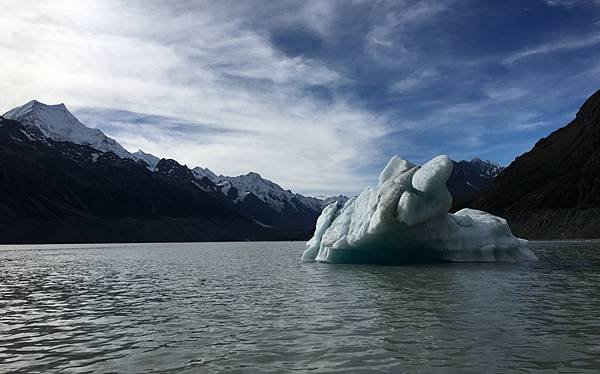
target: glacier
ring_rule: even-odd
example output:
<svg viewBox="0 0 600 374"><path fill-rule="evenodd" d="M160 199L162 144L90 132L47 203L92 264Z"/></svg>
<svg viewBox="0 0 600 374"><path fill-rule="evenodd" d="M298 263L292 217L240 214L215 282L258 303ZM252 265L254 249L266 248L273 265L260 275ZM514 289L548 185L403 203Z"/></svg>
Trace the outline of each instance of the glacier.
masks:
<svg viewBox="0 0 600 374"><path fill-rule="evenodd" d="M360 194L344 203L331 203L325 207L317 221L314 235L307 243L301 260L335 263L378 263L387 264L425 262L514 262L538 259L528 247L528 241L514 237L505 219L484 212L471 209L463 209L454 214L447 213L453 200L445 184L452 172L453 164L448 156L440 155L427 162L420 167L398 156L393 156L380 174L377 186L364 189Z"/></svg>

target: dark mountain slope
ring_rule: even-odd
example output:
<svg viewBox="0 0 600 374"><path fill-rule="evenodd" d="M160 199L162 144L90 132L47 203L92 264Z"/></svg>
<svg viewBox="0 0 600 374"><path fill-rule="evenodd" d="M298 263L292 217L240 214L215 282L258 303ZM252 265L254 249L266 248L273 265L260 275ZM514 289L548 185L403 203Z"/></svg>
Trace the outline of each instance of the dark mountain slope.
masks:
<svg viewBox="0 0 600 374"><path fill-rule="evenodd" d="M17 122L0 118L0 243L148 241L189 241L300 238L307 229L301 231L278 227L265 227L239 209L220 192L211 190L212 181L206 180L190 182L186 168L171 160L161 160L156 173L151 172L141 163L129 158L120 158L110 152L102 153L88 146L50 140L31 129L26 129Z"/></svg>
<svg viewBox="0 0 600 374"><path fill-rule="evenodd" d="M489 190L472 203L472 207L488 211L506 217L516 233L529 238L559 238L600 237L600 90L585 102L571 123L537 142L532 150L516 158L496 179Z"/></svg>

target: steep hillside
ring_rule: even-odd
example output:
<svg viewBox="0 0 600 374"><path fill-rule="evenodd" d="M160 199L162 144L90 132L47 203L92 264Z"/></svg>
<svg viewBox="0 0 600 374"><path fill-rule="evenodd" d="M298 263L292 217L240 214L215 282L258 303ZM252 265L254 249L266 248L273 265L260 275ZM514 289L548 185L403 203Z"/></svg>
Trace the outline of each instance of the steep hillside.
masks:
<svg viewBox="0 0 600 374"><path fill-rule="evenodd" d="M536 143L532 150L516 158L496 179L490 189L472 203L472 207L507 217L516 233L529 238L565 238L600 237L600 90L587 100L578 112L574 120L566 126L557 130Z"/></svg>

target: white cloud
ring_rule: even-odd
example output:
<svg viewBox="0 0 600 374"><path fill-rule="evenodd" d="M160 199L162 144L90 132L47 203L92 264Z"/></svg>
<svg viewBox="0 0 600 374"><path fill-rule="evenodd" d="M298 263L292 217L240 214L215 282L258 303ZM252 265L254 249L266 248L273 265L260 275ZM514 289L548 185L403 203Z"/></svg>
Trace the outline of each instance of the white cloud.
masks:
<svg viewBox="0 0 600 374"><path fill-rule="evenodd" d="M138 8L131 2L107 1L52 1L44 2L9 1L3 5L5 14L12 14L0 23L0 87L5 94L0 97L0 108L8 109L34 98L49 103L64 102L71 108L103 108L166 116L190 123L205 123L230 132L200 133L191 130L188 135L154 127L153 131L160 131L161 139L139 133L139 127L122 124L119 131L110 134L130 150L140 148L158 155L175 158L191 166L203 165L225 174L238 174L253 170L290 188L309 193L354 192L366 182L360 169L379 157L377 144L387 131L385 120L336 94L330 102L324 103L306 94L306 87L325 85L334 88L345 79L338 72L316 61L299 57L291 58L274 49L265 34L245 27L244 21L235 10L225 12L211 2L204 3L202 10L164 5L159 2L142 2ZM307 8L306 20L322 30L327 28L327 9L315 5Z"/></svg>
<svg viewBox="0 0 600 374"><path fill-rule="evenodd" d="M412 2L406 1L386 3L385 19L370 30L366 37L368 52L376 58L379 63L383 62L399 64L414 60L417 56L406 44L407 38L407 31L410 27L430 21L442 12L448 9L449 5L449 0L427 0L425 1ZM385 58L387 53L392 53L392 57Z"/></svg>
<svg viewBox="0 0 600 374"><path fill-rule="evenodd" d="M523 49L512 54L503 60L504 64L509 65L525 58L538 55L579 49L591 47L600 43L600 35L589 35L591 36L559 40L546 43L533 47Z"/></svg>
<svg viewBox="0 0 600 374"><path fill-rule="evenodd" d="M438 75L438 73L435 69L427 68L416 71L404 78L395 82L391 85L389 89L391 93L397 94L401 94L413 91L424 87L430 80Z"/></svg>
<svg viewBox="0 0 600 374"><path fill-rule="evenodd" d="M484 87L483 90L487 97L494 101L499 102L515 100L521 98L525 96L529 93L527 90L520 87L512 87L488 85L489 86Z"/></svg>
<svg viewBox="0 0 600 374"><path fill-rule="evenodd" d="M569 8L573 7L577 5L587 4L594 5L598 5L600 4L600 0L546 0L545 3L550 6L558 6L562 7Z"/></svg>

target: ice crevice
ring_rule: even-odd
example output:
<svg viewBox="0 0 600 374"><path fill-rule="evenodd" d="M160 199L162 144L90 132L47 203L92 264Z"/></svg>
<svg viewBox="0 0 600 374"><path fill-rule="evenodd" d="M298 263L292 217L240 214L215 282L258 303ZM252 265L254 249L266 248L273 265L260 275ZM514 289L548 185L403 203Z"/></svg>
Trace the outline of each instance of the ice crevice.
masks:
<svg viewBox="0 0 600 374"><path fill-rule="evenodd" d="M308 242L302 257L302 261L313 261L339 263L387 263L436 262L488 262L505 261L512 262L538 259L528 247L527 241L514 236L505 220L485 212L471 209L463 209L454 214L447 213L453 202L445 183L451 175L453 164L448 156L442 155L434 158L420 167L398 156L393 156L380 174L377 186L365 188L361 193L344 204L332 203L325 207L317 221L314 235Z"/></svg>

